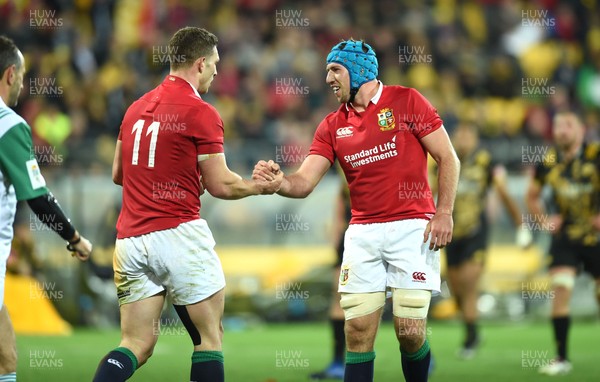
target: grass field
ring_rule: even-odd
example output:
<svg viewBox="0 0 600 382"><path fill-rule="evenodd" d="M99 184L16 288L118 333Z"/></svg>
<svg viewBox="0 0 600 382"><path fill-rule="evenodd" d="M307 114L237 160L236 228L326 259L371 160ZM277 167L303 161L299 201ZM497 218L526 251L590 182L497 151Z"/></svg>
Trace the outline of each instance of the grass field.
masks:
<svg viewBox="0 0 600 382"><path fill-rule="evenodd" d="M585 382L600 381L600 322L575 322L572 328L570 343L570 357L574 365L573 372L569 376L554 378L537 375L537 366L553 358L550 324L546 323L486 324L483 329L484 341L480 352L473 361L461 361L454 356L461 336L460 326L456 323L431 323L428 333L435 360L435 370L431 381L543 381L552 380ZM268 382L306 381L309 372L322 368L330 359L330 333L326 323L318 324L286 324L268 325L240 331L226 331L224 342L226 380L233 382ZM118 345L119 331L77 330L69 337L44 337L18 336L19 363L18 374L19 381L69 382L90 381L99 360L106 352ZM180 327L165 328L150 361L135 373L129 381L148 382L165 382L188 381L191 350L191 341ZM383 323L376 344L375 380L379 382L403 381L397 347L391 324Z"/></svg>

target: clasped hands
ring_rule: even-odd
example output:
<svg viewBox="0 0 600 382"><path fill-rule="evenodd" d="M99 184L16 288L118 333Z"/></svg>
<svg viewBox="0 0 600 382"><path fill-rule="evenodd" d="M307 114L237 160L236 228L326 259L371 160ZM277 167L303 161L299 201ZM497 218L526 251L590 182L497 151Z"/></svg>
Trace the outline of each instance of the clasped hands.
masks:
<svg viewBox="0 0 600 382"><path fill-rule="evenodd" d="M284 174L279 165L272 160L266 161L260 159L255 166L253 171L252 178L259 187L261 194L272 194L278 192L281 186L281 184L284 178Z"/></svg>

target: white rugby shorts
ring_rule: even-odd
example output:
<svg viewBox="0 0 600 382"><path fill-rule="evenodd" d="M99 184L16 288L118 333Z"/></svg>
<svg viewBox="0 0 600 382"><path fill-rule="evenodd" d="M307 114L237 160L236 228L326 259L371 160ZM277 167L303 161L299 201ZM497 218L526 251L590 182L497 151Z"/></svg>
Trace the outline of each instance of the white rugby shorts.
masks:
<svg viewBox="0 0 600 382"><path fill-rule="evenodd" d="M2 184L0 186L0 310L4 302L5 282L7 266L7 262L11 251L11 247L14 234L13 225L15 217L17 201L12 185L7 193Z"/></svg>
<svg viewBox="0 0 600 382"><path fill-rule="evenodd" d="M225 287L225 279L220 261L214 249L215 243L211 232L205 220L200 219L180 224L175 228L153 232L135 237L117 239L113 261L115 282L120 305L138 301L166 290L174 305L190 305L206 299Z"/></svg>
<svg viewBox="0 0 600 382"><path fill-rule="evenodd" d="M408 219L390 222L366 224L350 224L345 234L344 243L345 247L341 269L338 291L348 293L361 293L382 292L389 288L419 289L440 292L440 256L439 251L429 250L429 240L423 244L423 236L428 220L422 219Z"/></svg>

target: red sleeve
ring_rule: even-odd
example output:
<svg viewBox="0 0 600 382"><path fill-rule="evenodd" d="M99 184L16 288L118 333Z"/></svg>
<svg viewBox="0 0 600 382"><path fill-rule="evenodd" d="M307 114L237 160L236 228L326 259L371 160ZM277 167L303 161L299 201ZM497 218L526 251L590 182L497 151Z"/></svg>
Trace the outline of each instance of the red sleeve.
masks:
<svg viewBox="0 0 600 382"><path fill-rule="evenodd" d="M194 121L196 126L193 133L193 138L195 141L197 155L206 154L223 153L224 129L223 122L216 109L208 105L204 113L200 113Z"/></svg>
<svg viewBox="0 0 600 382"><path fill-rule="evenodd" d="M324 157L329 160L333 164L336 159L333 146L333 138L330 131L329 126L325 118L319 125L315 133L308 155L319 155Z"/></svg>
<svg viewBox="0 0 600 382"><path fill-rule="evenodd" d="M413 115L414 121L407 121L411 123L411 131L418 139L422 138L436 130L442 126L443 122L437 112L437 111L426 98L415 89L411 89L409 97L409 115Z"/></svg>

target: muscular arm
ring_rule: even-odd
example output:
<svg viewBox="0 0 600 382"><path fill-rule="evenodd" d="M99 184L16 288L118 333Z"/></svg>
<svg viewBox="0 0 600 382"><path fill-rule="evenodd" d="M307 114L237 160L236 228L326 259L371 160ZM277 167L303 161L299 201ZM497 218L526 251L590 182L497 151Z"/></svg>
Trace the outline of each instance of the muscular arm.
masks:
<svg viewBox="0 0 600 382"><path fill-rule="evenodd" d="M443 126L422 138L421 142L426 149L436 162L438 166L438 198L436 212L429 222L424 232L424 242L429 240L429 250L438 250L444 247L451 242L452 238L453 224L452 213L456 194L460 168L460 163L447 134Z"/></svg>
<svg viewBox="0 0 600 382"><path fill-rule="evenodd" d="M452 214L456 193L460 169L460 162L452 146L449 138L443 126L442 127L422 138L421 142L426 149L436 162L438 166L438 177L437 181L438 189L437 212Z"/></svg>
<svg viewBox="0 0 600 382"><path fill-rule="evenodd" d="M277 193L283 196L293 198L304 198L310 194L331 166L331 164L328 159L319 155L308 155L298 170L298 171L288 176L284 176L281 187Z"/></svg>
<svg viewBox="0 0 600 382"><path fill-rule="evenodd" d="M123 173L122 175L121 154L121 148L122 142L121 140L117 140L114 157L112 168L112 178L114 183L122 186L122 181Z"/></svg>
<svg viewBox="0 0 600 382"><path fill-rule="evenodd" d="M224 155L210 155L208 158L199 162L200 169L202 176L202 181L205 188L212 196L222 199L233 200L253 195L274 193L279 187L280 183L277 179L272 182L249 180L244 179L236 173L231 171L227 166ZM280 173L279 181L284 173Z"/></svg>

